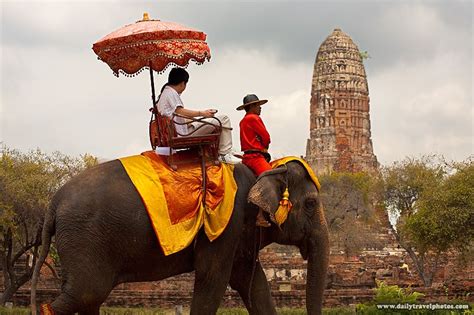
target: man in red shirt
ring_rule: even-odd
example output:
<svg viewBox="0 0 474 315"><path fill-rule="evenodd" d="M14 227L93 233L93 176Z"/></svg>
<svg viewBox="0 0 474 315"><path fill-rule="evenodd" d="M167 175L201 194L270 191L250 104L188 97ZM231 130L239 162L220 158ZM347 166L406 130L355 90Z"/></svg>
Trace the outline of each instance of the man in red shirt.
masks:
<svg viewBox="0 0 474 315"><path fill-rule="evenodd" d="M259 100L257 96L253 94L249 94L243 98L243 105L238 106L236 110L241 110L245 109L246 114L240 123L240 133L241 149L244 153L242 163L249 167L253 171L256 176L258 176L265 171L273 169L269 163L271 158L268 152L270 141L270 136L260 116L261 110L261 105L267 103L267 100ZM262 210L260 208L257 218L256 226L269 227L270 223L264 218Z"/></svg>

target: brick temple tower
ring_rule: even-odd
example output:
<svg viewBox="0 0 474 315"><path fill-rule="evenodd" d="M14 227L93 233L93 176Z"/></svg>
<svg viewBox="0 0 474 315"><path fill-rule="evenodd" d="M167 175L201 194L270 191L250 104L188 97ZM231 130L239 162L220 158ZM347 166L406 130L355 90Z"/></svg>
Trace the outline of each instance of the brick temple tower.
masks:
<svg viewBox="0 0 474 315"><path fill-rule="evenodd" d="M316 172L321 174L333 171L344 171L351 172L376 170L378 166L377 159L373 152L370 127L368 86L365 70L359 50L350 37L339 29L335 29L321 45L317 54L314 69L312 85L310 111L310 138L307 142L306 159Z"/></svg>

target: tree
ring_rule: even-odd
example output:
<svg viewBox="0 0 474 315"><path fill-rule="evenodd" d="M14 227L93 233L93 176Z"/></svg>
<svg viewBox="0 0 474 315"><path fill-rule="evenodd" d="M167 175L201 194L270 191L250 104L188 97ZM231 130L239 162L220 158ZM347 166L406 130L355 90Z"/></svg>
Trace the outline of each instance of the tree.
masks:
<svg viewBox="0 0 474 315"><path fill-rule="evenodd" d="M442 157L432 156L425 156L418 159L408 158L383 169L382 177L384 192L384 206L393 218L389 226L400 245L407 251L415 266L418 275L426 287L430 287L442 257L453 252L463 254L467 253L472 247L474 240L474 166L473 161L468 160L461 163L446 163Z"/></svg>
<svg viewBox="0 0 474 315"><path fill-rule="evenodd" d="M359 51L359 54L362 60L366 59L371 58L371 57L368 52L369 51Z"/></svg>
<svg viewBox="0 0 474 315"><path fill-rule="evenodd" d="M373 206L374 195L374 182L369 174L361 173L330 173L332 174L320 176L322 187L321 196L327 217L328 225L330 233L331 243L342 249L347 256L356 254L361 250L370 246L377 246L374 230L376 218Z"/></svg>
<svg viewBox="0 0 474 315"><path fill-rule="evenodd" d="M2 146L0 150L0 256L4 282L4 291L0 298L1 305L10 300L14 293L31 278L41 242L41 234L42 222L50 201L55 192L69 179L80 171L97 163L97 159L87 154L79 158L73 158L62 154L58 152L48 155L38 150L24 153Z"/></svg>

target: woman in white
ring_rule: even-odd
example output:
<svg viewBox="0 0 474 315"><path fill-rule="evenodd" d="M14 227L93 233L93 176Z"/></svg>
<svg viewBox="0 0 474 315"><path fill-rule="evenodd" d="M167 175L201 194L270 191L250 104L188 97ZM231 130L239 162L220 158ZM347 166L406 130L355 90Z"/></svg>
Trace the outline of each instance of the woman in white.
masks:
<svg viewBox="0 0 474 315"><path fill-rule="evenodd" d="M189 74L185 69L179 68L173 68L169 74L168 81L163 87L157 103L158 110L161 115L170 117L175 113L183 116L192 117L205 117L209 118L214 116L216 110L209 109L203 110L196 110L184 108L184 105L180 97L181 93L185 90L189 79ZM230 163L235 164L241 162L231 154L232 146L231 126L230 119L225 115L219 115L214 117L219 119L223 126L219 142L219 158L221 162ZM195 122L188 124L181 124L186 122L184 118L176 116L175 121L180 124L175 125L177 133L181 135L185 135L196 129L203 123ZM211 125L205 124L193 133L193 135L202 135L211 133L215 130ZM212 124L216 124L215 119L206 119L206 121Z"/></svg>

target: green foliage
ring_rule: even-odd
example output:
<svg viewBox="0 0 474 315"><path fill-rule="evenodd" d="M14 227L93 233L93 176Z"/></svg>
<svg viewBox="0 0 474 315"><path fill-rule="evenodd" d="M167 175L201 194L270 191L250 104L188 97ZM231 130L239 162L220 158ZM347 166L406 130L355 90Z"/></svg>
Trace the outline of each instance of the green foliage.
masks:
<svg viewBox="0 0 474 315"><path fill-rule="evenodd" d="M48 206L51 199L55 192L69 179L84 169L97 164L97 159L90 155L86 154L80 158L73 158L62 154L58 152L48 155L38 150L23 153L2 146L0 149L0 217L2 221L2 227L8 227L15 228L17 216L23 219L30 217L37 218L42 215ZM13 211L15 215L10 214ZM5 214L10 211L9 215Z"/></svg>
<svg viewBox="0 0 474 315"><path fill-rule="evenodd" d="M461 252L467 252L474 241L474 164L470 163L459 164L453 174L448 176L437 186L424 191L418 202L417 212L406 220L405 231L416 244L419 251L424 252L431 250L445 252L453 248Z"/></svg>
<svg viewBox="0 0 474 315"><path fill-rule="evenodd" d="M359 51L359 54L362 60L366 59L371 58L371 57L368 52L369 51Z"/></svg>
<svg viewBox="0 0 474 315"><path fill-rule="evenodd" d="M237 308L219 308L216 314L219 315L245 315L249 313L245 310L247 309Z"/></svg>
<svg viewBox="0 0 474 315"><path fill-rule="evenodd" d="M356 308L357 313L366 314L378 314L387 313L387 310L382 311L377 309L376 304L395 304L414 303L418 302L418 298L423 296L423 294L418 292L413 292L409 289L404 289L394 285L391 286L386 284L382 281L377 281L377 287L374 289L375 293L373 300L371 302L357 305ZM399 314L406 314L402 311L399 311ZM416 313L410 313L413 314L418 314Z"/></svg>
<svg viewBox="0 0 474 315"><path fill-rule="evenodd" d="M391 166L383 168L382 172L383 178L383 184L385 196L384 201L387 208L394 215L405 217L410 216L416 212L417 202L423 194L435 188L441 184L446 172L444 165L435 162L435 156L425 156L419 159L408 158L400 162L394 162Z"/></svg>
<svg viewBox="0 0 474 315"><path fill-rule="evenodd" d="M69 179L84 169L91 167L97 164L97 159L90 155L86 154L79 158L73 158L62 154L58 152L48 155L38 150L25 153L5 147L0 147L0 219L2 223L2 227L15 227L15 215L29 216L26 213L33 215L41 215L48 206L51 199L55 192Z"/></svg>
<svg viewBox="0 0 474 315"><path fill-rule="evenodd" d="M326 315L351 315L355 313L355 309L352 307L336 307L334 308L324 308L323 310L323 314ZM303 313L306 314L306 313L307 312Z"/></svg>
<svg viewBox="0 0 474 315"><path fill-rule="evenodd" d="M22 308L16 307L12 308L8 308L0 306L0 315L29 315L31 314L31 310L28 308Z"/></svg>
<svg viewBox="0 0 474 315"><path fill-rule="evenodd" d="M303 315L307 314L306 309L300 308L281 308L277 310L277 314L284 315ZM246 314L248 314L247 312Z"/></svg>
<svg viewBox="0 0 474 315"><path fill-rule="evenodd" d="M49 255L53 261L53 262L55 266L59 266L59 256L56 248L53 243L50 246Z"/></svg>
<svg viewBox="0 0 474 315"><path fill-rule="evenodd" d="M7 229L14 231L14 236L18 239L28 235L19 232L19 228L24 228L25 224L29 226L37 224L45 212L54 193L69 179L84 169L97 164L97 159L87 154L80 158L73 158L56 152L51 155L47 155L39 150L24 153L4 147L0 147L0 219L1 225L0 236L3 236Z"/></svg>
<svg viewBox="0 0 474 315"><path fill-rule="evenodd" d="M367 173L361 172L354 173L336 172L332 172L330 175L321 175L321 181L328 185L340 185L355 191L362 196L363 203L367 206L370 202L372 196L373 197L376 192L376 183L377 183L374 179L374 177Z"/></svg>
<svg viewBox="0 0 474 315"><path fill-rule="evenodd" d="M172 313L159 308L132 308L112 307L102 307L100 310L100 314L103 315L155 315L174 314L174 312Z"/></svg>
<svg viewBox="0 0 474 315"><path fill-rule="evenodd" d="M424 296L422 293L416 292L412 292L410 288L406 289L401 288L396 285L389 286L382 281L377 281L377 287L375 290L375 295L373 300L376 304L397 303L413 303L417 302L418 298Z"/></svg>
<svg viewBox="0 0 474 315"><path fill-rule="evenodd" d="M323 188L321 194L322 201L325 209L332 244L337 244L348 255L356 254L365 247L377 245L377 241L368 228L375 220L374 209L372 205L377 191L374 178L367 173L340 173L334 172L330 174L319 177Z"/></svg>
<svg viewBox="0 0 474 315"><path fill-rule="evenodd" d="M423 296L423 294L417 292L413 292L409 289L404 289L394 285L391 286L386 284L382 281L377 281L377 287L373 290L375 291L375 295L372 301L368 303L360 304L356 305L356 312L359 314L368 314L366 315L377 314L426 314L415 311L407 311L401 310L397 311L383 310L379 310L376 305L381 304L416 303L418 300L418 298Z"/></svg>
<svg viewBox="0 0 474 315"><path fill-rule="evenodd" d="M441 157L432 155L419 158L408 158L383 169L382 171L383 203L395 224L391 227L394 234L402 247L407 250L416 266L416 271L426 286L430 286L441 256L451 251L467 257L472 251L474 240L474 165L471 159L460 163L448 163Z"/></svg>
<svg viewBox="0 0 474 315"><path fill-rule="evenodd" d="M32 268L28 265L21 270L15 267L15 263L26 254L32 255L34 263L40 243L40 233L42 220L52 198L56 191L70 178L86 168L97 164L97 159L87 154L78 159L56 152L49 155L37 150L25 153L2 146L0 151L0 260L4 263L2 267L5 280L5 290L0 297L0 304L4 301L31 277Z"/></svg>

